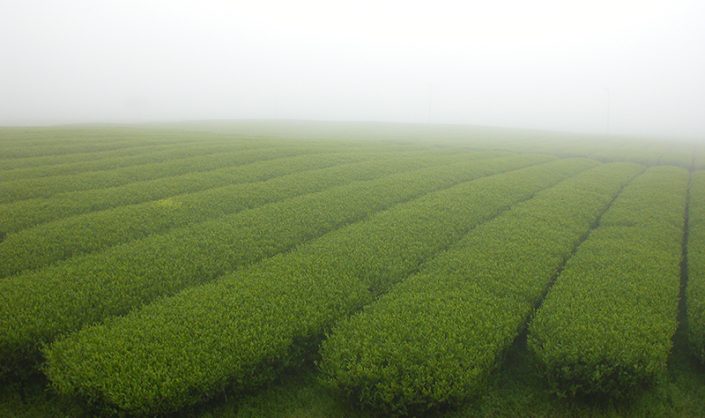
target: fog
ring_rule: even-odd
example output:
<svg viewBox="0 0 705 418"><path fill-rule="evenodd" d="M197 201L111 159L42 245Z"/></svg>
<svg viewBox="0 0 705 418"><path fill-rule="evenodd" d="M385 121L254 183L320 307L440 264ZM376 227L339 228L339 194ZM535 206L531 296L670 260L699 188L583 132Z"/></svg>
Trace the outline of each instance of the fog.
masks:
<svg viewBox="0 0 705 418"><path fill-rule="evenodd" d="M0 125L88 122L126 122L256 118L468 124L615 134L640 134L705 138L705 4L702 0L482 1L317 1L254 1L0 0Z"/></svg>

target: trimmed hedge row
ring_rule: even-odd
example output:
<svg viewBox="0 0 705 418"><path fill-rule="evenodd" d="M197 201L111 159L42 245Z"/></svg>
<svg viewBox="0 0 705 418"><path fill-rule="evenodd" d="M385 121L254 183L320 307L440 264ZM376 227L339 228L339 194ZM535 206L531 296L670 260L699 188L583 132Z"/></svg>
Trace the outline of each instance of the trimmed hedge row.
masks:
<svg viewBox="0 0 705 418"><path fill-rule="evenodd" d="M189 132L158 132L147 134L143 131L105 134L102 129L93 129L85 132L87 143L93 143L97 141L104 141L109 142L126 139L123 147L105 150L85 151L78 150L74 152L15 158L0 158L0 170L6 170L36 168L84 162L121 157L133 156L143 153L145 149L168 146L176 147L213 144L218 143L222 144L229 143L251 146L271 145L271 146L292 144L278 139L234 137L225 135L202 132L197 133ZM75 141L65 135L56 135L53 131L51 136L47 135L47 142L51 142L50 146L66 143L76 146ZM23 141L21 146L27 149Z"/></svg>
<svg viewBox="0 0 705 418"><path fill-rule="evenodd" d="M284 368L301 364L325 329L411 273L428 258L449 245L474 226L496 215L499 211L568 176L593 166L594 162L561 160L464 183L427 195L326 235L291 252L274 257L215 282L189 289L174 297L163 299L104 325L90 327L54 343L46 352L46 371L54 386L61 393L79 395L133 413L170 412L199 401L232 385L237 389L247 389L273 379ZM416 176L410 184L415 184L430 176Z"/></svg>
<svg viewBox="0 0 705 418"><path fill-rule="evenodd" d="M700 360L705 364L705 231L705 171L698 171L693 173L690 188L689 219L689 233L687 246L688 250L687 259L688 263L687 268L688 277L686 293L687 320L689 340L693 351Z"/></svg>
<svg viewBox="0 0 705 418"><path fill-rule="evenodd" d="M248 150L258 148L264 148L264 145L254 145L257 143L246 143L230 141L224 143L182 144L155 145L136 148L140 151L130 155L121 155L110 158L97 158L86 161L45 166L20 168L0 171L0 180L9 181L42 177L48 177L74 174L91 171L102 171L138 165L158 163L160 162L225 152L236 150Z"/></svg>
<svg viewBox="0 0 705 418"><path fill-rule="evenodd" d="M0 146L3 150L0 166L4 168L6 163L12 167L30 167L26 164L15 166L16 161L24 163L33 159L52 159L61 163L82 160L91 155L95 157L134 148L155 145L183 145L230 141L255 143L270 142L269 138L261 138L254 139L250 136L238 135L229 135L211 132L160 128L152 129L142 127L82 128L75 129L54 127L46 128L0 128ZM277 144L285 141L276 139Z"/></svg>
<svg viewBox="0 0 705 418"><path fill-rule="evenodd" d="M121 186L77 192L61 193L46 199L32 199L15 202L10 204L0 205L0 232L10 233L50 221L84 213L108 209L120 206L140 203L232 184L259 181L290 173L291 169L306 163L310 157L310 153L303 155L265 159L246 164L233 166L202 172L192 172L181 175L131 183ZM396 167L402 159L412 167L423 160L430 162L439 156L439 152L420 159L421 152L396 153L390 160L397 161L391 167ZM460 153L457 158L487 158L503 154L497 152ZM385 157L387 153L375 153L373 157ZM369 157L362 151L358 157L365 158ZM356 153L347 152L352 155Z"/></svg>
<svg viewBox="0 0 705 418"><path fill-rule="evenodd" d="M48 198L31 199L0 205L0 232L11 233L43 223L84 213L108 209L121 206L139 203L231 184L258 181L290 173L292 169L307 164L313 154L273 156L242 163L242 164L205 171L193 172L152 180L133 182L120 186L74 192L60 193Z"/></svg>
<svg viewBox="0 0 705 418"><path fill-rule="evenodd" d="M192 131L157 129L146 129L142 127L133 129L114 129L92 128L77 130L67 130L54 128L43 131L31 127L27 134L24 129L0 128L0 170L21 169L33 167L63 164L123 156L136 155L143 148L155 146L191 146L201 144L227 143L257 146L291 146L296 144L321 148L336 148L340 150L356 151L366 149L371 152L384 151L395 152L403 152L411 149L416 150L438 151L439 147L426 143L414 143L406 141L363 141L352 139L331 141L329 137L314 138L305 135L295 141L290 138L279 138L275 136L252 135L251 133L234 133L230 134L201 131ZM123 143L123 147L112 149L94 151L77 149L73 152L16 158L8 158L2 151L9 149L13 144L2 140L9 136L18 137L17 143L25 152L33 148L37 152L38 147L28 147L28 137L35 137L39 139L38 145L44 144L51 147L64 146L77 147L80 142L89 145L99 142ZM464 150L468 147L456 147Z"/></svg>
<svg viewBox="0 0 705 418"><path fill-rule="evenodd" d="M11 161L15 159L20 159L42 157L54 157L62 155L81 154L117 151L135 146L152 145L156 145L166 143L163 139L144 136L138 138L130 138L126 139L122 135L107 141L95 140L77 143L63 142L57 137L55 142L38 144L2 144L2 158L0 161L0 168L4 161Z"/></svg>
<svg viewBox="0 0 705 418"><path fill-rule="evenodd" d="M680 168L660 166L648 170L629 185L602 218L599 225L568 262L529 327L529 345L544 370L553 391L560 395L591 395L615 397L629 396L636 387L649 383L665 370L676 328L680 281L680 268L688 172Z"/></svg>
<svg viewBox="0 0 705 418"><path fill-rule="evenodd" d="M245 150L237 150L209 155L198 156L156 163L131 166L110 170L89 172L67 175L0 182L0 203L6 203L24 199L43 197L49 197L58 193L103 188L120 185L132 182L166 177L191 172L206 171L264 159L308 153L312 152L311 148L300 146L257 148Z"/></svg>
<svg viewBox="0 0 705 418"><path fill-rule="evenodd" d="M407 279L360 313L339 324L322 344L320 368L328 384L360 404L390 414L422 414L442 405L457 404L478 393L488 375L500 362L502 353L511 345L556 271L572 253L575 246L623 186L642 169L634 164L608 164L591 169L541 192L489 222L478 227L450 249L432 260L417 274Z"/></svg>
<svg viewBox="0 0 705 418"><path fill-rule="evenodd" d="M71 164L77 164L90 163L93 161L107 160L115 158L123 158L137 156L143 154L145 149L148 150L165 147L176 146L177 144L150 144L137 144L132 147L128 147L115 150L96 152L91 152L61 155L52 155L36 157L31 157L11 159L0 159L0 168L2 172L10 174L14 171L37 169L52 169L52 167ZM4 178L4 175L0 174L0 178Z"/></svg>
<svg viewBox="0 0 705 418"><path fill-rule="evenodd" d="M355 152L402 152L415 148L420 152L424 147L401 147L396 144L379 144L367 145L332 142L328 143L319 141L300 141L295 144L286 141L274 139L252 139L212 137L207 136L203 138L197 138L187 141L168 142L142 145L136 142L135 146L107 152L82 154L71 154L66 156L29 158L9 160L0 160L0 181L73 174L82 172L108 170L132 165L152 163L178 158L238 150L248 150L260 148L285 147L300 145L320 152L327 151L339 152L345 150Z"/></svg>
<svg viewBox="0 0 705 418"><path fill-rule="evenodd" d="M364 180L429 165L457 161L457 156L433 156L398 157L394 159L378 158L354 164L345 163L363 160L370 155L349 153L339 154L326 153L301 156L278 161L285 171L293 173L261 182L234 184L135 205L129 205L67 218L33 227L7 236L0 244L0 259L5 261L0 266L0 278L26 270L40 268L61 260L78 255L98 251L122 243L139 239L154 233L161 233L172 228L192 224L298 195L316 191L357 180ZM464 154L465 158L478 157L482 154Z"/></svg>
<svg viewBox="0 0 705 418"><path fill-rule="evenodd" d="M80 256L41 270L0 280L0 375L11 370L31 369L38 359L39 346L59 335L116 315L123 314L160 296L172 294L186 287L211 280L227 272L290 248L295 245L395 204L462 181L547 160L540 156L518 156L488 161L470 161L396 174L374 180L357 182L320 192L304 195L153 236L98 253Z"/></svg>

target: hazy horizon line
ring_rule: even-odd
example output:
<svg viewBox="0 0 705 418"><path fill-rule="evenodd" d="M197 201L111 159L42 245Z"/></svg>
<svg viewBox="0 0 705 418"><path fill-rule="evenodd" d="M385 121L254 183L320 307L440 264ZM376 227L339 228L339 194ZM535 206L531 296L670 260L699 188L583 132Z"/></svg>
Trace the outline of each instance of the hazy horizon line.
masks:
<svg viewBox="0 0 705 418"><path fill-rule="evenodd" d="M363 125L412 126L432 128L449 127L533 132L540 133L598 137L603 138L642 139L659 140L697 141L705 141L705 134L691 134L675 133L671 134L651 133L631 133L617 132L609 133L592 130L570 130L530 126L477 124L461 122L407 121L371 119L319 119L272 117L250 118L233 118L155 119L91 120L61 121L57 120L36 120L24 123L12 123L0 122L0 128L49 128L102 126L107 127L132 127L166 125L232 123L230 124L247 123L285 123L342 125L346 124Z"/></svg>

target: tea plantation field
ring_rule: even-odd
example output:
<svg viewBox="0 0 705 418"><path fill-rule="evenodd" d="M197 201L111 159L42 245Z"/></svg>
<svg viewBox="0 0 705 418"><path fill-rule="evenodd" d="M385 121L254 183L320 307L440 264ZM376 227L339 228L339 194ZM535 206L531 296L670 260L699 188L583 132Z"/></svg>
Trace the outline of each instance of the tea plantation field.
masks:
<svg viewBox="0 0 705 418"><path fill-rule="evenodd" d="M701 143L456 126L248 121L110 126L0 127L0 417L169 416L219 417L526 416L705 416L705 150Z"/></svg>

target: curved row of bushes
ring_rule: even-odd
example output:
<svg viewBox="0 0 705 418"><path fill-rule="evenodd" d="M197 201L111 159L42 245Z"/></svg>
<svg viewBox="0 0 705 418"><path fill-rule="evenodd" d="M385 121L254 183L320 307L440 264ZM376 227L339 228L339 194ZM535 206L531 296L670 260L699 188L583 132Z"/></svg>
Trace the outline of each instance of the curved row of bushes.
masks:
<svg viewBox="0 0 705 418"><path fill-rule="evenodd" d="M70 154L66 156L51 156L10 159L0 159L0 179L14 179L24 177L22 173L27 173L27 177L50 175L72 174L80 171L82 167L92 167L87 171L97 170L102 160L109 161L124 161L134 158L139 158L145 153L157 152L179 146L178 144L166 143L164 144L152 144L138 145L121 149L102 152Z"/></svg>
<svg viewBox="0 0 705 418"><path fill-rule="evenodd" d="M536 355L554 392L560 395L581 395L617 397L627 396L637 387L653 382L657 375L665 371L676 327L680 284L680 267L688 175L685 169L661 166L649 169L628 186L601 219L600 225L579 248L553 286L529 327L529 347Z"/></svg>
<svg viewBox="0 0 705 418"><path fill-rule="evenodd" d="M189 147L198 145L227 144L249 148L265 145L286 145L288 142L279 139L242 137L204 132L193 132L173 130L144 130L134 129L73 131L55 130L48 135L34 130L20 132L12 128L0 128L0 141L5 149L15 146L21 148L23 154L27 155L12 157L12 153L4 153L0 158L0 169L5 170L20 170L80 163L89 163L94 160L98 165L101 160L138 155L155 147ZM91 149L91 146L102 143L111 144L108 148ZM44 152L46 147L61 151L55 154ZM32 137L36 139L35 146L27 146L33 143ZM316 143L313 141L304 141L303 143Z"/></svg>
<svg viewBox="0 0 705 418"><path fill-rule="evenodd" d="M0 204L0 232L11 233L43 223L84 213L108 209L121 206L139 203L231 184L258 181L289 173L309 160L312 154L279 155L276 154L233 165L206 171L188 172L178 175L143 181L132 182L124 185L74 192L59 193L48 198L39 198L23 200L7 204Z"/></svg>
<svg viewBox="0 0 705 418"><path fill-rule="evenodd" d="M489 222L478 227L450 249L432 260L418 273L406 280L360 313L336 326L321 347L321 370L327 383L361 405L391 414L423 414L436 407L457 404L478 393L489 374L500 362L502 353L512 344L557 270L572 253L576 245L623 186L642 169L634 164L607 164L591 169L541 192Z"/></svg>
<svg viewBox="0 0 705 418"><path fill-rule="evenodd" d="M0 164L14 160L22 160L40 158L60 159L64 157L69 157L74 154L94 154L117 151L137 146L162 144L170 141L159 135L153 135L141 133L124 134L106 131L106 137L90 138L83 141L66 141L74 134L67 132L52 136L53 141L42 141L33 144L26 142L28 138L20 136L21 142L3 142L3 153ZM0 134L1 138L7 131L7 127ZM17 138L17 131L9 135ZM176 138L169 138L173 141Z"/></svg>
<svg viewBox="0 0 705 418"><path fill-rule="evenodd" d="M27 270L40 268L77 255L94 252L119 244L178 227L200 222L246 209L357 180L367 180L385 175L416 169L431 165L456 162L462 158L468 160L485 157L484 153L434 154L409 153L389 159L384 156L375 156L365 153L330 153L312 154L277 160L279 171L286 175L258 182L237 183L134 205L129 205L67 218L44 224L8 235L0 245L0 259L6 260L0 267L0 278ZM249 175L255 174L257 167L250 166ZM276 170L270 169L267 174L276 174Z"/></svg>
<svg viewBox="0 0 705 418"><path fill-rule="evenodd" d="M97 251L177 227L195 223L305 193L316 191L354 180L364 179L377 174L389 173L387 167L399 168L398 164L376 160L354 164L345 164L352 161L365 159L361 156L323 153L276 160L288 174L259 182L237 183L134 205L128 205L62 219L10 234L0 244L0 258L4 261L0 266L0 277L16 274L24 270L35 269L78 255Z"/></svg>
<svg viewBox="0 0 705 418"><path fill-rule="evenodd" d="M229 271L286 250L298 244L395 204L459 182L544 161L548 157L534 156L518 156L486 161L470 161L396 174L369 181L360 181L320 192L303 195L175 230L111 248L103 252L76 257L44 269L0 280L0 373L31 368L36 363L40 346L59 335L128 311L164 295L172 294L189 286L211 280Z"/></svg>
<svg viewBox="0 0 705 418"><path fill-rule="evenodd" d="M59 193L47 198L28 199L0 205L0 232L11 233L43 223L79 214L160 199L180 194L190 193L231 184L259 181L285 174L307 162L311 155L324 153L337 154L338 148L333 147L329 149L316 147L312 152L290 155L276 155L230 166L204 171L199 171L149 180L133 182L118 186L72 192ZM349 152L351 162L358 158L362 160L371 157L388 158L392 161L402 159L406 160L418 158L418 165L423 166L425 160L440 158L445 152L431 154L423 158L419 158L423 151L416 151L396 153L391 156L386 152L377 152L361 149L359 153ZM456 158L486 158L510 154L498 152L485 151L456 153Z"/></svg>
<svg viewBox="0 0 705 418"><path fill-rule="evenodd" d="M131 412L151 413L172 411L205 398L231 385L238 389L248 389L274 378L283 369L301 364L314 348L324 330L410 274L426 260L458 239L472 227L494 216L501 210L566 177L593 166L595 162L561 160L463 183L425 196L377 214L369 219L332 232L289 253L276 256L210 284L189 289L171 298L165 298L104 325L90 327L56 342L46 351L47 373L55 388L63 393L83 396ZM429 176L415 175L408 188Z"/></svg>
<svg viewBox="0 0 705 418"><path fill-rule="evenodd" d="M689 220L688 253L687 257L688 263L687 267L688 277L686 296L688 334L691 346L697 357L705 364L705 171L693 172L690 188Z"/></svg>
<svg viewBox="0 0 705 418"><path fill-rule="evenodd" d="M224 141L220 143L208 142L201 144L167 144L151 145L134 148L128 148L129 152L108 158L97 157L86 161L53 165L6 169L0 164L0 179L7 181L33 178L75 174L83 172L108 170L143 164L147 164L202 155L231 151L235 149L251 149L248 143L232 141Z"/></svg>
<svg viewBox="0 0 705 418"><path fill-rule="evenodd" d="M218 135L195 136L185 138L172 138L172 135L165 135L163 140L157 142L149 141L142 143L139 136L129 139L134 143L128 143L129 146L109 151L28 158L4 159L0 158L0 180L5 181L73 174L90 171L101 171L134 165L151 163L213 153L276 147L288 147L295 144L284 140L266 138L250 139ZM328 151L338 152L344 150L352 152L402 152L428 150L425 146L403 147L397 144L376 144L374 148L367 148L363 145L341 142L329 142L310 140L301 140L296 144L319 152Z"/></svg>
<svg viewBox="0 0 705 418"><path fill-rule="evenodd" d="M178 159L156 163L137 165L102 171L97 171L66 175L25 179L4 182L0 182L0 203L8 203L25 199L44 197L49 197L58 193L94 189L120 185L132 182L166 177L191 172L205 171L279 156L295 155L311 152L312 148L297 146L279 146L238 150Z"/></svg>
<svg viewBox="0 0 705 418"><path fill-rule="evenodd" d="M169 142L156 144L151 142L145 143L137 143L133 145L111 150L91 152L79 152L71 154L47 155L33 157L13 158L0 158L0 166L4 172L10 172L14 170L20 170L44 167L58 166L69 164L79 164L95 160L108 159L119 157L127 157L141 154L144 149L149 149L153 147L170 146L179 146L175 143Z"/></svg>

